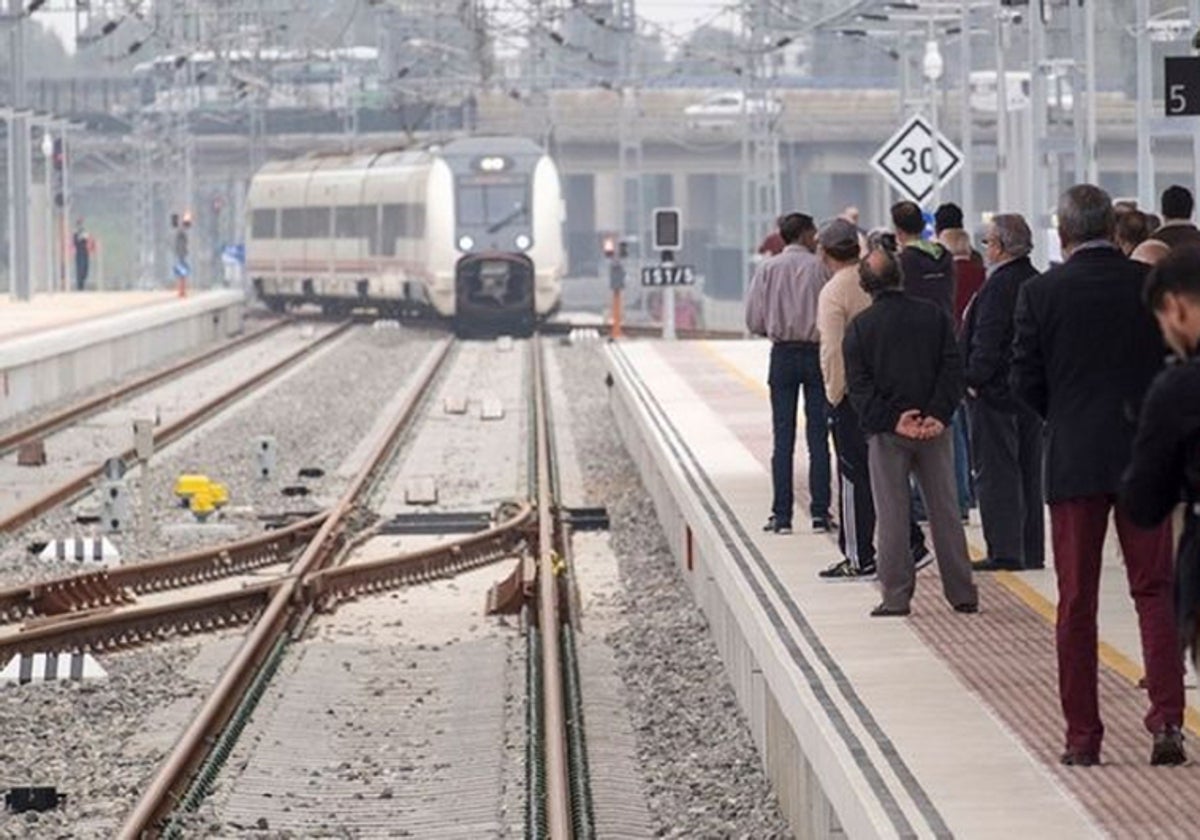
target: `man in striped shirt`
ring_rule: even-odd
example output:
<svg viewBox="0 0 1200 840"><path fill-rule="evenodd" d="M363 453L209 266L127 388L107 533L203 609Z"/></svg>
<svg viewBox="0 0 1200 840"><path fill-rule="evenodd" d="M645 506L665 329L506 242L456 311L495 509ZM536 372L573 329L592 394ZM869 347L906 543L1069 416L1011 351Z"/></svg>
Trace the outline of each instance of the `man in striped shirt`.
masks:
<svg viewBox="0 0 1200 840"><path fill-rule="evenodd" d="M792 212L780 220L780 233L786 245L781 253L760 263L749 288L746 309L746 325L751 334L768 337L772 343L768 381L770 391L774 439L772 462L773 494L772 511L764 530L780 534L791 534L794 503L793 480L794 452L799 391L803 389L809 465L810 512L815 531L830 530L831 481L824 385L821 374L816 319L817 297L830 274L813 252L816 242L816 228L811 216Z"/></svg>

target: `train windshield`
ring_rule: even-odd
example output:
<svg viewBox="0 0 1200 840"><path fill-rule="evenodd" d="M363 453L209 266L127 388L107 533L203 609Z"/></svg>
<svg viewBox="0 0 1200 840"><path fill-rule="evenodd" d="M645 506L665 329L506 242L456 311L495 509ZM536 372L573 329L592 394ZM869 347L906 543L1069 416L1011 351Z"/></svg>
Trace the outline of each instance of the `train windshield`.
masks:
<svg viewBox="0 0 1200 840"><path fill-rule="evenodd" d="M489 181L471 179L459 181L457 195L458 224L463 227L475 227L486 226L493 232L528 218L527 187L523 181Z"/></svg>

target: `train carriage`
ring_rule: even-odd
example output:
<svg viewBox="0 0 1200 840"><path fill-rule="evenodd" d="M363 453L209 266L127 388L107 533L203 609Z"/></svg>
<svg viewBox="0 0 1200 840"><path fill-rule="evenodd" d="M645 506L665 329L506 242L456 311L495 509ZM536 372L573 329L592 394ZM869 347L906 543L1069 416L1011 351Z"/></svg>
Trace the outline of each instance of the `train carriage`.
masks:
<svg viewBox="0 0 1200 840"><path fill-rule="evenodd" d="M368 307L390 316L430 312L450 320L461 330L526 330L558 309L566 260L562 230L564 206L558 172L553 160L533 142L522 138L470 138L427 150L315 156L266 165L254 178L250 186L247 267L259 296L274 310L298 303L315 303L334 313Z"/></svg>

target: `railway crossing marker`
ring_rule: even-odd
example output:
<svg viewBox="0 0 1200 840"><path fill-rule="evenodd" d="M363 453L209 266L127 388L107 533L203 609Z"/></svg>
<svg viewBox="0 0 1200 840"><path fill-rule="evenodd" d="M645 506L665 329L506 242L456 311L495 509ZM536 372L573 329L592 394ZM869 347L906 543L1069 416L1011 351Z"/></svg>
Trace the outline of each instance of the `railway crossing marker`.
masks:
<svg viewBox="0 0 1200 840"><path fill-rule="evenodd" d="M932 143L933 131L923 116L914 114L890 139L883 144L870 161L871 166L898 191L921 205L932 195L937 184L946 185L962 167L963 153L939 132L937 147L937 176L935 184L934 150Z"/></svg>
<svg viewBox="0 0 1200 840"><path fill-rule="evenodd" d="M39 554L39 560L66 560L102 562L117 562L120 558L119 550L105 537L85 537L83 538L66 538L52 540L44 546Z"/></svg>
<svg viewBox="0 0 1200 840"><path fill-rule="evenodd" d="M50 653L23 653L12 657L0 673L0 683L14 683L22 685L32 683L107 678L107 673L92 654L77 652L60 654L55 652Z"/></svg>

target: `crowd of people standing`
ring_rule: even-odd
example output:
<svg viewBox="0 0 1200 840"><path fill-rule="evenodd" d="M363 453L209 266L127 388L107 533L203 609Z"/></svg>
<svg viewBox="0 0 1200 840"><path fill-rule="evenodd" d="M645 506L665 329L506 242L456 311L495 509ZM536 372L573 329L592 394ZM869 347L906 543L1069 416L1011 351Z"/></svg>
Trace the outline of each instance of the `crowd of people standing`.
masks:
<svg viewBox="0 0 1200 840"><path fill-rule="evenodd" d="M836 530L842 558L819 574L823 579L877 581L881 597L872 617L908 616L919 569L936 559L946 600L960 614L980 611L975 572L1018 572L1045 568L1045 506L1059 594L1056 632L1060 695L1066 726L1064 765L1099 764L1104 731L1097 700L1097 611L1102 551L1110 516L1115 525L1138 618L1150 705L1145 724L1152 736L1151 764L1183 763L1184 651L1196 658L1200 615L1200 231L1192 223L1192 192L1176 185L1162 193L1162 219L1117 202L1092 184L1064 192L1057 210L1063 260L1041 272L1034 264L1032 231L1020 214L991 215L976 251L959 207L947 203L934 213L932 235L919 205L902 201L891 208L891 229L865 234L852 207L819 229L810 216L794 212L779 219L777 243L767 242L747 297L746 327L772 341L769 377L774 440L772 463L773 505L764 530L781 535L793 531L793 457L799 401L803 398L811 522L815 531ZM972 564L963 523L977 504L987 556ZM1187 504L1178 558L1173 557L1171 514L1182 500ZM932 556L918 520L928 520Z"/></svg>

